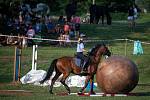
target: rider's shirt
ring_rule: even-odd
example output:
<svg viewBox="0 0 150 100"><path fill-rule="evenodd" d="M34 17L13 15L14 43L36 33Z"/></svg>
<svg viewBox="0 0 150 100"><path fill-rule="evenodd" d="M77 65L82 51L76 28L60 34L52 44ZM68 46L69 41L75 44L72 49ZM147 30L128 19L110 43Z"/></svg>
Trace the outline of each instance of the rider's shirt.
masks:
<svg viewBox="0 0 150 100"><path fill-rule="evenodd" d="M84 46L84 44L82 43L78 43L77 46L77 52L83 52Z"/></svg>

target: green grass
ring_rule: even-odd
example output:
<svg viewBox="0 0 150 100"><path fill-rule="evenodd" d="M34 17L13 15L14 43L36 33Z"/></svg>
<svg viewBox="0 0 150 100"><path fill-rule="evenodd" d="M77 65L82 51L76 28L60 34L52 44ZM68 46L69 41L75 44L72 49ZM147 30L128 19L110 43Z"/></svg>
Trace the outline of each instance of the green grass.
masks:
<svg viewBox="0 0 150 100"><path fill-rule="evenodd" d="M48 87L43 87L35 86L30 84L24 85L21 84L13 85L8 84L13 81L13 69L14 51L14 47L0 47L0 81L3 85L0 84L0 90L26 90L31 91L33 92L31 96L24 96L8 95L0 94L0 100L42 100L63 100L61 99L68 100L92 100L90 99L97 100L143 100L149 100L150 96L150 77L149 79L150 73L150 45L146 44L142 44L144 50L144 54L142 55L133 55L133 42L128 41L127 46L126 56L135 62L138 68L139 74L139 84L149 84L147 85L139 85L131 92L142 93L147 94L144 96L140 96L118 97L82 97L70 95L71 96L62 96L50 95L48 91ZM125 39L126 38L143 41L150 42L150 14L146 14L148 15L142 15L137 21L137 26L134 31L129 28L128 27L127 22L121 21L117 21L113 22L111 26L103 25L105 26L99 25L93 25L85 24L81 25L81 31L86 33L88 38L91 39L96 39L111 40L121 38ZM45 47L41 46L38 49L38 67L36 68L46 70L53 59L63 56L74 56L75 50L76 52L76 47L64 48L66 47L58 47L50 46L50 45ZM21 76L25 75L27 72L31 70L32 53L32 49L33 48L30 47L23 49L21 65ZM108 41L107 43L109 44L109 48L113 54L114 55L121 55L125 56L125 41ZM64 87L62 86L58 88L54 88L54 93L58 93L66 91ZM95 42L93 43L87 43L85 44L87 49L89 49L95 44L99 42ZM73 92L79 92L77 91L81 88L71 88L72 93ZM95 91L99 92L101 90L97 88Z"/></svg>

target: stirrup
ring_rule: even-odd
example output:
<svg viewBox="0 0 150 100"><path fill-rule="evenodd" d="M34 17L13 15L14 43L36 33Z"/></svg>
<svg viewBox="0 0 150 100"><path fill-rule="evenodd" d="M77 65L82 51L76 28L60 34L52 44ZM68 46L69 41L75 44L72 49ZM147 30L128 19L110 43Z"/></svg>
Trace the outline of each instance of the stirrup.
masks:
<svg viewBox="0 0 150 100"><path fill-rule="evenodd" d="M83 70L79 73L83 74L88 73L87 70Z"/></svg>

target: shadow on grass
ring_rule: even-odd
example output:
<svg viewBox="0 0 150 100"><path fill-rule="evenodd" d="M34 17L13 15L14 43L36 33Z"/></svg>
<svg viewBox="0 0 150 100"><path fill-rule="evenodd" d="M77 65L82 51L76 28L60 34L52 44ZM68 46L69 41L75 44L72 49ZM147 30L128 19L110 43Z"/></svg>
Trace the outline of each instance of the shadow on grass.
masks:
<svg viewBox="0 0 150 100"><path fill-rule="evenodd" d="M135 93L133 93L133 96L150 96L150 92L135 92ZM137 86L139 87L143 87L143 88L150 88L150 83L139 83ZM132 93L131 93L132 94Z"/></svg>
<svg viewBox="0 0 150 100"><path fill-rule="evenodd" d="M141 83L137 85L139 86L149 86L150 88L150 83L143 83L141 84Z"/></svg>
<svg viewBox="0 0 150 100"><path fill-rule="evenodd" d="M131 96L150 96L150 92L138 92L136 93L132 93Z"/></svg>

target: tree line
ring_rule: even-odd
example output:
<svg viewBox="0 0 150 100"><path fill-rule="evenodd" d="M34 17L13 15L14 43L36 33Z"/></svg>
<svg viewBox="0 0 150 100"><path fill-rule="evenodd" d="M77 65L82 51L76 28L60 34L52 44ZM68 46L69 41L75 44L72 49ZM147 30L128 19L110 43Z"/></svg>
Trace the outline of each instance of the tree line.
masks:
<svg viewBox="0 0 150 100"><path fill-rule="evenodd" d="M34 6L35 5L38 3L46 3L50 8L50 10L51 14L55 14L56 15L60 14L64 15L65 13L64 8L65 10L66 5L70 2L77 2L77 14L80 15L82 14L80 13L87 13L91 4L93 3L93 0L1 0L0 3L0 12L4 13L8 13L5 11L7 7L8 10L12 4L16 4L29 3ZM150 0L95 0L95 3L99 5L109 4L113 9L111 10L118 12L126 12L128 7L129 6L133 4L133 3L137 3L141 6L139 7L145 7L148 11L150 8ZM16 9L12 9L10 10L14 10Z"/></svg>

